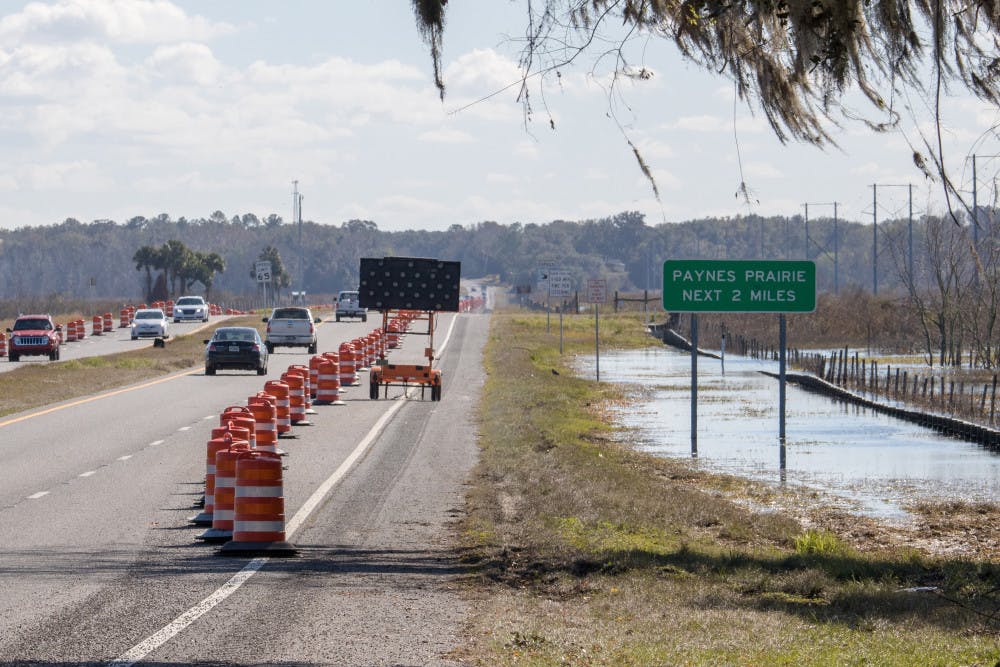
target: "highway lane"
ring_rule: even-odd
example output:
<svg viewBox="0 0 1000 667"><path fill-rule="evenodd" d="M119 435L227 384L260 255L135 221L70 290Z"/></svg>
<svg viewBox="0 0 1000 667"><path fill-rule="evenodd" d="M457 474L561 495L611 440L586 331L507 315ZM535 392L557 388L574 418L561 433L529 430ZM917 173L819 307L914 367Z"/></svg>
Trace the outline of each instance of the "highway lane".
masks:
<svg viewBox="0 0 1000 667"><path fill-rule="evenodd" d="M264 379L250 374L229 374L207 379L199 370L129 391L0 427L0 534L4 535L0 605L0 660L73 663L111 659L144 639L217 589L246 562L212 556L213 548L192 539L203 530L187 526L203 479L205 440L225 405L240 404L263 386ZM305 555L292 565L267 565L253 582L157 651L199 657L167 659L184 665L216 656L215 642L246 632L237 603L249 605L272 622L258 627L283 638L275 650L299 654L298 636L284 625L274 627L276 607L300 604L295 613L309 615L311 604L324 610L339 599L329 591L312 596L317 580L293 573L331 567L329 545L349 545L352 551L368 548L355 529L337 521L382 515L362 507L396 507L402 514L420 506L411 495L427 485L427 472L449 468L427 457L450 438L431 433L454 432L468 415L451 411L466 408L480 370L475 355L458 352L469 346L475 352L485 337L485 317L458 316L454 349L441 360L446 370L444 402L410 400L402 407L395 423L434 421L437 426L407 426L397 438L391 426L350 476L351 483L383 500L371 505L347 495L344 512L328 503L302 529ZM365 386L345 393L346 406L317 407L314 427L295 427L296 438L280 441L288 453L285 485L286 515L290 518L350 452L394 401L370 401ZM320 325L320 350L331 349L379 324L373 320ZM280 348L269 364L272 378L289 364L306 362L309 356ZM418 361L427 339L410 335L393 361ZM429 490L441 493L435 513L444 517L440 505L456 506L454 493L432 484ZM471 435L465 439L465 460L451 474L462 476L471 464ZM400 535L373 524L374 535ZM395 450L400 441L407 456L379 454ZM430 523L424 517L410 526L418 532ZM300 595L293 595L289 581L300 581ZM454 316L442 316L442 330Z"/></svg>
<svg viewBox="0 0 1000 667"><path fill-rule="evenodd" d="M115 319L116 328L109 332L96 336L90 335L91 325L87 324L88 335L82 340L63 344L60 351L61 361L107 355L152 346L153 338L142 338L134 341L130 339L130 328L117 328L118 319ZM222 323L231 316L213 316L208 323L190 322L170 323L168 333L172 336L186 335L203 330L210 330ZM45 356L27 356L14 363L6 357L0 358L0 372L12 371L24 365L58 363L49 361Z"/></svg>

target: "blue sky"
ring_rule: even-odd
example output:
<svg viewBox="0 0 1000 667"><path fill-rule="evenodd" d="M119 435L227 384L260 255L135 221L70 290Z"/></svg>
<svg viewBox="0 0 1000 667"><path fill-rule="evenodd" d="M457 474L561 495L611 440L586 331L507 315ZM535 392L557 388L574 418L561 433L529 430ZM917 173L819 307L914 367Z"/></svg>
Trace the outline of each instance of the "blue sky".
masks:
<svg viewBox="0 0 1000 667"><path fill-rule="evenodd" d="M490 220L506 224L599 218L627 210L643 211L649 223L751 213L791 215L802 212L802 202L839 202L842 219L871 219L871 183L915 184L917 212L941 210L941 192L913 167L908 142L919 142L916 127L927 129L928 115L905 116L902 131L876 136L858 122L834 131L839 149L779 144L760 114L733 103L731 83L682 62L670 46L654 40L637 45L633 55L656 73L652 81L626 85L613 111L656 175L662 198L657 202L609 110L605 71L590 71L591 60L546 85L544 102L557 127L551 130L537 89L535 119L526 125L515 87L468 106L516 81L519 45L506 36L524 33L523 2L450 1L443 50L447 96L442 104L433 86L431 62L407 0L148 2L136 0L64 0L38 3L0 1L0 226L52 224L67 218L125 220L136 215L207 216L212 212L292 215L292 180L299 180L304 218L336 225L353 218L374 220L381 229L438 229ZM966 95L946 99L946 148L957 181L970 190L967 153L1000 154L995 132L986 142L979 138L1000 121L998 111ZM885 189L878 218L906 214L905 188ZM734 123L745 177L758 203L749 206L734 195L740 182ZM980 162L980 188L989 188L1000 159ZM833 213L831 207L811 206L810 218Z"/></svg>

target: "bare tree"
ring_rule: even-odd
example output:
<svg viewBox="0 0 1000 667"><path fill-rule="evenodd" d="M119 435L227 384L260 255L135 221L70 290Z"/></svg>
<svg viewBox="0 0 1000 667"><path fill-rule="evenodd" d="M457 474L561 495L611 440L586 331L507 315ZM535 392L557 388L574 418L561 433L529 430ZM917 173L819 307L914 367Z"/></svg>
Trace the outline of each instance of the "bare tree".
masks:
<svg viewBox="0 0 1000 667"><path fill-rule="evenodd" d="M658 0L528 0L520 64L522 73L519 96L529 119L534 111L528 80L559 81L563 69L584 59L612 63L609 98L616 97L620 80L642 80L655 76L655 65L632 61L627 45L633 40L663 39L672 42L686 59L732 80L739 99L762 111L780 141L793 139L819 145L834 143L828 128L844 119L855 120L858 114L840 104L845 91L858 89L872 105L872 117L861 120L875 130L894 128L901 115L897 101L910 92L920 97L935 116L936 133L913 147L914 164L943 185L950 212L952 197L961 197L945 168L940 127L942 96L949 84L957 83L982 99L1000 105L1000 4L995 0L718 0L665 2ZM445 88L441 75L441 52L447 0L412 0L418 28L430 47L436 83L443 99ZM642 170L657 189L645 160L619 125ZM749 197L745 183L739 189Z"/></svg>

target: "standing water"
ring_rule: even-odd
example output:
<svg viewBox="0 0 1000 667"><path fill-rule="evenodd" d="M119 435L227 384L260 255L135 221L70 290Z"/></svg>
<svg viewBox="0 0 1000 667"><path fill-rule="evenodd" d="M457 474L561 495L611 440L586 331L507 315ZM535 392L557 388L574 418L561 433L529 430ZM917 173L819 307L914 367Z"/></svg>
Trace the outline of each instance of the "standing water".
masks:
<svg viewBox="0 0 1000 667"><path fill-rule="evenodd" d="M698 427L696 464L711 470L744 476L772 483L798 485L831 493L867 514L882 517L905 517L903 505L920 500L961 500L971 502L993 502L1000 497L1000 456L978 445L939 435L931 430L803 390L792 384L787 385L785 470L780 469L778 429L778 381L759 371L778 372L777 364L728 355L723 376L720 361L702 357L698 361ZM639 432L643 450L668 457L692 457L690 423L690 354L663 347L602 353L601 380L642 386L637 403L622 414L622 424ZM594 378L594 358L579 357L582 376Z"/></svg>

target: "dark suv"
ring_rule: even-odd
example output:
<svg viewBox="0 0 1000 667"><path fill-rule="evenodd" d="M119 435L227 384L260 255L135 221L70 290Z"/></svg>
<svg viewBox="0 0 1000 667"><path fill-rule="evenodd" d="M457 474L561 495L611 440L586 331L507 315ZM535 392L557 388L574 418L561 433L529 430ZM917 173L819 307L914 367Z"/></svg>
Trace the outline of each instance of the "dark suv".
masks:
<svg viewBox="0 0 1000 667"><path fill-rule="evenodd" d="M61 326L56 326L49 315L21 315L15 321L13 327L6 330L10 336L8 355L9 361L16 362L23 356L48 356L51 361L59 360L60 356L60 348L62 340Z"/></svg>

